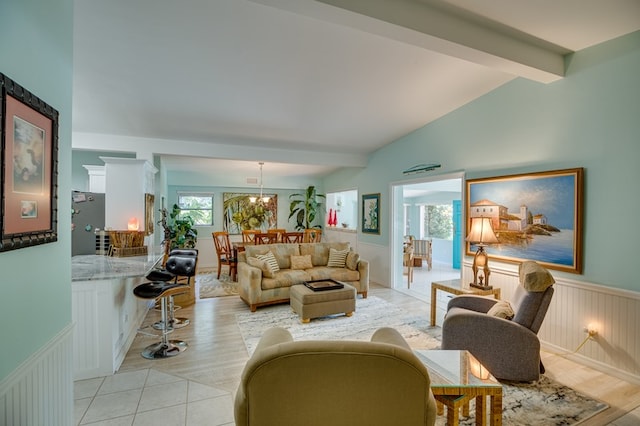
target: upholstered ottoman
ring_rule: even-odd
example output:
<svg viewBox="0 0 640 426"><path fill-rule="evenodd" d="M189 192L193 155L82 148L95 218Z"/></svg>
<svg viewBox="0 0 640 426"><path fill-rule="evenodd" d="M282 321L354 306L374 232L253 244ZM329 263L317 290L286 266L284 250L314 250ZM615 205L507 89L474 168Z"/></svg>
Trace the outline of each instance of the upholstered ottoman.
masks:
<svg viewBox="0 0 640 426"><path fill-rule="evenodd" d="M347 316L351 316L355 310L356 288L345 283L343 288L331 290L319 291L313 291L302 284L294 285L290 288L290 307L300 316L302 323L307 323L313 318L317 318L329 315L343 313Z"/></svg>

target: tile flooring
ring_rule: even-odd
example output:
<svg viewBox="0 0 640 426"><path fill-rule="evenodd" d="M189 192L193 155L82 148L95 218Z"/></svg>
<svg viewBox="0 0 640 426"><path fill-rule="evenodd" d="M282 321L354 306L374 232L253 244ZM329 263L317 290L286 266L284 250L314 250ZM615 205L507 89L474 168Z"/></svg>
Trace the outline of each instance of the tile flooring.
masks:
<svg viewBox="0 0 640 426"><path fill-rule="evenodd" d="M141 426L162 424L175 426L180 425L190 426L211 425L234 425L232 395L226 391L157 371L153 369L146 369L136 371L119 373L112 376L76 381L74 393L75 405L75 425Z"/></svg>

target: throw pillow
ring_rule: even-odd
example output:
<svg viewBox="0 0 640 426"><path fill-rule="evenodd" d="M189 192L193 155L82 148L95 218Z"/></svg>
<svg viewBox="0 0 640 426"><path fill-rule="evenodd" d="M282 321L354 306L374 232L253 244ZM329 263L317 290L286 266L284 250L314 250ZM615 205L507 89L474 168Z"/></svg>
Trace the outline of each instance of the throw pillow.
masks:
<svg viewBox="0 0 640 426"><path fill-rule="evenodd" d="M519 269L519 279L522 286L529 292L544 292L547 288L555 283L553 276L543 267L534 261L525 261L520 264Z"/></svg>
<svg viewBox="0 0 640 426"><path fill-rule="evenodd" d="M509 302L505 301L498 301L487 313L487 315L493 316L510 320L514 317L515 314Z"/></svg>
<svg viewBox="0 0 640 426"><path fill-rule="evenodd" d="M291 267L292 270L302 270L309 269L313 268L311 257L311 255L290 255Z"/></svg>
<svg viewBox="0 0 640 426"><path fill-rule="evenodd" d="M345 262L347 269L356 271L358 266L359 260L359 254L353 251L349 251Z"/></svg>
<svg viewBox="0 0 640 426"><path fill-rule="evenodd" d="M327 265L329 267L344 268L346 264L346 259L349 252L349 249L339 251L332 248L330 248L329 253L329 257Z"/></svg>
<svg viewBox="0 0 640 426"><path fill-rule="evenodd" d="M256 255L257 259L266 261L270 269L272 274L274 274L280 270L279 265L274 255L271 251L268 252L262 255Z"/></svg>
<svg viewBox="0 0 640 426"><path fill-rule="evenodd" d="M258 259L255 257L247 257L247 262L249 265L260 269L262 272L263 277L269 278L273 278L273 274L271 271L271 269L266 261Z"/></svg>

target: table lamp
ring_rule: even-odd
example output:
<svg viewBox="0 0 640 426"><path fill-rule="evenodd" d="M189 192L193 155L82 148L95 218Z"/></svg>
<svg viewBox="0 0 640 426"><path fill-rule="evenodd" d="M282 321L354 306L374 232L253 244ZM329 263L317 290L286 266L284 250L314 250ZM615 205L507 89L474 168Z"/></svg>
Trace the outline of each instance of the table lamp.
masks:
<svg viewBox="0 0 640 426"><path fill-rule="evenodd" d="M487 217L475 217L471 219L471 228L466 240L471 243L477 244L478 248L473 261L472 269L474 276L473 282L469 284L472 287L486 290L493 289L489 284L489 280L490 270L488 266L488 255L483 248L489 243L497 243L498 241L491 224L491 219ZM483 271L483 275L478 276L479 269Z"/></svg>

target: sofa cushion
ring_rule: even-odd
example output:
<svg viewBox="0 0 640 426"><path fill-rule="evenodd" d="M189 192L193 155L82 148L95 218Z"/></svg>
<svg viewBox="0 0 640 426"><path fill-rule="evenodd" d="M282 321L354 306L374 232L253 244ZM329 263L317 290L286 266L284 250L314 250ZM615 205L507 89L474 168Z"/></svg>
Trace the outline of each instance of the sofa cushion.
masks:
<svg viewBox="0 0 640 426"><path fill-rule="evenodd" d="M254 267L259 268L262 272L262 276L268 278L273 278L273 273L267 261L259 259L255 257L247 257L247 264Z"/></svg>
<svg viewBox="0 0 640 426"><path fill-rule="evenodd" d="M345 263L347 268L353 271L357 270L360 256L359 255L359 254L353 251L349 251Z"/></svg>
<svg viewBox="0 0 640 426"><path fill-rule="evenodd" d="M360 275L358 271L352 271L346 268L337 268L325 266L326 267L315 267L306 271L310 276L312 280L331 279L338 281L350 282L359 281Z"/></svg>
<svg viewBox="0 0 640 426"><path fill-rule="evenodd" d="M295 270L299 269L303 270L313 268L313 267L310 255L293 256L293 254L290 258L291 264L291 269Z"/></svg>
<svg viewBox="0 0 640 426"><path fill-rule="evenodd" d="M344 268L346 263L346 259L350 249L341 250L337 250L333 248L329 248L329 256L327 264L328 267Z"/></svg>
<svg viewBox="0 0 640 426"><path fill-rule="evenodd" d="M245 250L246 256L256 257L259 254L265 254L270 251L274 254L280 268L281 269L291 269L290 258L293 255L301 255L298 244L277 243L275 244L253 245L246 245Z"/></svg>
<svg viewBox="0 0 640 426"><path fill-rule="evenodd" d="M261 284L262 290L274 289L276 288L289 287L296 284L300 284L312 279L308 272L303 270L282 269L275 273L272 278L263 277Z"/></svg>
<svg viewBox="0 0 640 426"><path fill-rule="evenodd" d="M300 244L300 255L311 255L313 266L326 266L329 259L329 249L333 248L337 250L342 250L349 249L350 246L348 242L333 242L329 243L304 243Z"/></svg>
<svg viewBox="0 0 640 426"><path fill-rule="evenodd" d="M271 251L270 251L265 254L261 255L256 255L257 260L258 259L266 262L272 274L273 274L279 271L280 269L279 265L275 257Z"/></svg>

